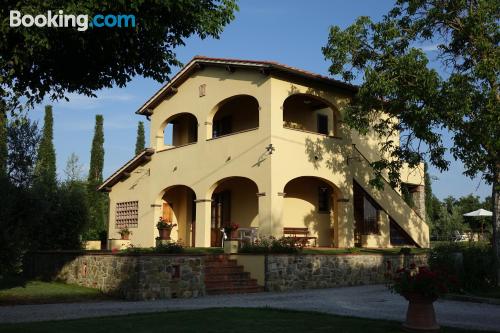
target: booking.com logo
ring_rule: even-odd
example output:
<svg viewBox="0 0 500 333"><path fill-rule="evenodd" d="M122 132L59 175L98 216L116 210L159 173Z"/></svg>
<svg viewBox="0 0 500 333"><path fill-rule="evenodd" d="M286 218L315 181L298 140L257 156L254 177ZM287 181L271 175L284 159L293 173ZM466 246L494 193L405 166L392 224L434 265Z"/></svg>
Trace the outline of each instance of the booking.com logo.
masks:
<svg viewBox="0 0 500 333"><path fill-rule="evenodd" d="M136 24L135 19L135 15L127 14L129 15L121 14L116 15L112 14L95 14L89 21L89 16L84 14L79 15L69 14L64 14L64 10L58 10L56 14L49 10L46 14L31 15L27 14L23 15L20 11L14 10L10 10L10 27L30 27L34 26L39 27L70 28L77 28L78 31L85 31L90 27L100 28L105 27L113 28L114 27L128 27L135 28Z"/></svg>

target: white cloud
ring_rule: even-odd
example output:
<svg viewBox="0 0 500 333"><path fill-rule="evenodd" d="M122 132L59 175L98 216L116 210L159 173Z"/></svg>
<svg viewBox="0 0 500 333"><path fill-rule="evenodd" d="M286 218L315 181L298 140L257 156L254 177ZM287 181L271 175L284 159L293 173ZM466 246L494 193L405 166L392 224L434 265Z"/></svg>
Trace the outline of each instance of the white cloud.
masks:
<svg viewBox="0 0 500 333"><path fill-rule="evenodd" d="M420 47L423 50L421 51L427 52L431 52L438 51L438 44L431 44L429 45L424 45Z"/></svg>

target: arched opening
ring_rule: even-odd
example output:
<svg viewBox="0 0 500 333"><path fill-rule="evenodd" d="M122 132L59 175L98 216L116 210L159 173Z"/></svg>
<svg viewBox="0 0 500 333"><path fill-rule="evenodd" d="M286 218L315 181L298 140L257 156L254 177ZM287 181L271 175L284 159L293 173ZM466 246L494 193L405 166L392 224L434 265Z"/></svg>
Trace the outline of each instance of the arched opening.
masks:
<svg viewBox="0 0 500 333"><path fill-rule="evenodd" d="M336 111L324 101L318 97L306 94L295 94L290 96L284 101L283 108L283 124L284 128L306 131L331 136L338 136L337 127L338 115Z"/></svg>
<svg viewBox="0 0 500 333"><path fill-rule="evenodd" d="M223 235L220 229L234 223L239 225L242 230L258 227L258 187L252 180L242 177L229 177L221 180L214 184L211 197L212 201L211 212L211 247L220 247L222 244L222 239Z"/></svg>
<svg viewBox="0 0 500 333"><path fill-rule="evenodd" d="M258 128L259 124L259 105L257 99L249 95L238 95L225 99L216 106L211 114L212 118L207 121L211 124L211 132L208 134L210 138L216 138L222 136L228 135L247 130Z"/></svg>
<svg viewBox="0 0 500 333"><path fill-rule="evenodd" d="M172 231L171 236L173 241L177 241L186 246L194 246L195 242L195 235L196 207L195 203L196 197L195 192L190 187L183 185L175 185L164 190L161 202L162 208L161 215L163 219L178 225Z"/></svg>
<svg viewBox="0 0 500 333"><path fill-rule="evenodd" d="M193 143L197 142L198 136L198 123L197 119L193 114L187 113L181 113L170 117L161 125L157 138L158 148L171 148Z"/></svg>
<svg viewBox="0 0 500 333"><path fill-rule="evenodd" d="M321 178L305 176L292 179L286 185L284 189L285 196L284 203L283 223L285 228L307 228L310 237L316 237L316 245L322 247L336 247L336 231L338 228L338 216L337 199L340 193L336 186ZM309 245L314 245L314 240L311 241Z"/></svg>

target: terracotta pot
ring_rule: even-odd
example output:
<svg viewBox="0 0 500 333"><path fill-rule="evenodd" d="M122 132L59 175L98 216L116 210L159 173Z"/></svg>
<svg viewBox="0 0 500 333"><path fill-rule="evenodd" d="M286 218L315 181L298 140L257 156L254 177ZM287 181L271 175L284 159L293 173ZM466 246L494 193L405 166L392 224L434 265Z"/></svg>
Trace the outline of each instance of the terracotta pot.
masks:
<svg viewBox="0 0 500 333"><path fill-rule="evenodd" d="M403 327L410 330L421 331L436 331L440 328L436 321L435 310L434 312L433 302L437 299L424 296L416 293L402 295L409 301L406 317L406 321L403 323Z"/></svg>
<svg viewBox="0 0 500 333"><path fill-rule="evenodd" d="M171 238L171 229L165 228L158 228L159 234L160 239L163 240L170 240Z"/></svg>
<svg viewBox="0 0 500 333"><path fill-rule="evenodd" d="M238 235L239 237L237 229L232 231L231 231L230 235L230 239L233 240L234 240L238 239Z"/></svg>
<svg viewBox="0 0 500 333"><path fill-rule="evenodd" d="M129 238L130 234L122 234L121 237L122 240L129 240Z"/></svg>

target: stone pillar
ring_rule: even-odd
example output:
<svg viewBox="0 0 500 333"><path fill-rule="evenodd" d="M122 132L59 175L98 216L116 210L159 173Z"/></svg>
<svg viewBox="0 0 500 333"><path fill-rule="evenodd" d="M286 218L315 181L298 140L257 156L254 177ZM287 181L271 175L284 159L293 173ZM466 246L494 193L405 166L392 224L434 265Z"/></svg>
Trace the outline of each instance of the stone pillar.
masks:
<svg viewBox="0 0 500 333"><path fill-rule="evenodd" d="M426 218L425 197L425 189L424 185L418 185L416 186L410 187L410 191L414 205L414 209L420 217L424 219Z"/></svg>
<svg viewBox="0 0 500 333"><path fill-rule="evenodd" d="M196 205L196 210L195 243L195 247L210 247L211 245L211 199L200 199L195 201Z"/></svg>

